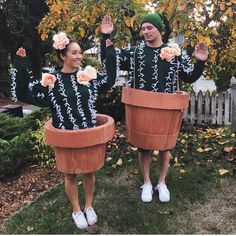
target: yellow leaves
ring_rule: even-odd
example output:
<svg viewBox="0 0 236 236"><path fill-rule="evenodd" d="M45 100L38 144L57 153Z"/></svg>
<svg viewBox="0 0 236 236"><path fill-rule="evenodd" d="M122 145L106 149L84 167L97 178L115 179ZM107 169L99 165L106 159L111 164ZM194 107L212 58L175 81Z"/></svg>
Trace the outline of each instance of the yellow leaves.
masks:
<svg viewBox="0 0 236 236"><path fill-rule="evenodd" d="M196 4L195 2L195 7L197 10L201 10L200 9L202 5L202 4L197 2Z"/></svg>
<svg viewBox="0 0 236 236"><path fill-rule="evenodd" d="M131 27L131 18L127 17L123 17L123 19L125 23L126 26Z"/></svg>
<svg viewBox="0 0 236 236"><path fill-rule="evenodd" d="M227 11L229 16L229 17L233 17L233 11L232 7L229 7Z"/></svg>
<svg viewBox="0 0 236 236"><path fill-rule="evenodd" d="M225 2L221 2L220 5L220 10L223 11L225 10Z"/></svg>
<svg viewBox="0 0 236 236"><path fill-rule="evenodd" d="M78 16L74 16L69 20L72 22L76 22L80 19L79 18Z"/></svg>
<svg viewBox="0 0 236 236"><path fill-rule="evenodd" d="M175 167L180 167L182 165L178 162L177 162L172 166Z"/></svg>
<svg viewBox="0 0 236 236"><path fill-rule="evenodd" d="M44 40L48 39L48 34L44 33L41 34L41 38L44 42Z"/></svg>
<svg viewBox="0 0 236 236"><path fill-rule="evenodd" d="M229 170L221 168L222 169L218 169L220 170L218 171L221 176L225 175L225 174L229 173Z"/></svg>
<svg viewBox="0 0 236 236"><path fill-rule="evenodd" d="M116 165L121 166L123 163L122 159L120 157L119 159L116 163Z"/></svg>
<svg viewBox="0 0 236 236"><path fill-rule="evenodd" d="M197 35L197 39L199 42L203 42L207 44L209 47L211 44L211 42L210 38L200 35Z"/></svg>
<svg viewBox="0 0 236 236"><path fill-rule="evenodd" d="M106 161L108 161L112 160L112 157L108 157L107 156Z"/></svg>
<svg viewBox="0 0 236 236"><path fill-rule="evenodd" d="M199 148L198 147L196 151L200 153L204 152L208 152L213 150L213 149L209 147L202 149L204 148L200 147Z"/></svg>
<svg viewBox="0 0 236 236"><path fill-rule="evenodd" d="M204 152L204 148L203 150L200 146L196 151L200 153Z"/></svg>
<svg viewBox="0 0 236 236"><path fill-rule="evenodd" d="M79 31L82 38L85 36L85 29L84 28L80 28Z"/></svg>
<svg viewBox="0 0 236 236"><path fill-rule="evenodd" d="M139 170L135 168L131 168L130 171L130 172L134 174L138 174L139 172Z"/></svg>
<svg viewBox="0 0 236 236"><path fill-rule="evenodd" d="M181 168L179 172L181 173L179 174L185 174L186 172L186 170L182 169Z"/></svg>

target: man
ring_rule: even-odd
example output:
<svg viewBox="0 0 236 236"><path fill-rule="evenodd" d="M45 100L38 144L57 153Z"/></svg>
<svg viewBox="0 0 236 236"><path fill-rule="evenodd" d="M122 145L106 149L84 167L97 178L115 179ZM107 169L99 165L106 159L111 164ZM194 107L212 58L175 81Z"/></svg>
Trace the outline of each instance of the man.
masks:
<svg viewBox="0 0 236 236"><path fill-rule="evenodd" d="M162 14L156 13L145 15L141 20L141 29L145 42L142 42L139 46L120 49L113 56L117 58L116 65L109 65L112 66L117 66L117 69L126 70L128 71L128 80L126 85L129 87L155 92L159 92L172 93L176 91L178 86L178 78L188 83L193 83L201 76L203 71L205 62L208 56L208 51L207 47L204 43L200 43L195 46L194 54L197 61L195 64L191 64L189 56L185 53L180 54L180 50L176 44L173 51L167 44L163 43L168 33L165 29L169 29L167 19ZM139 157L140 165L144 181L142 188L141 198L143 202L151 202L152 198L153 190L150 177L151 156L152 150L144 150L139 147ZM162 202L168 202L170 199L170 193L165 182L169 165L170 157L170 150L159 151L160 162L159 171L159 178L157 186L155 188L159 193L159 200ZM103 34L102 44L102 48L105 48L105 41L113 31L113 25L110 16L106 15L102 21L101 30ZM102 61L106 64L106 59L102 57Z"/></svg>

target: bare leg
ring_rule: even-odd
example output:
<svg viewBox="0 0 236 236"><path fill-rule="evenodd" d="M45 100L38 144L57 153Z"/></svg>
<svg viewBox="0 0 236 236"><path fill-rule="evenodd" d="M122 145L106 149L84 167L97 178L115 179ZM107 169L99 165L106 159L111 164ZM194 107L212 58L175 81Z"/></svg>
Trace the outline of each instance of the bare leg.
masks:
<svg viewBox="0 0 236 236"><path fill-rule="evenodd" d="M169 166L170 156L171 156L170 151L160 151L159 154L160 160L159 171L160 171L159 175L159 179L158 184L162 182L166 182L165 181L167 174Z"/></svg>
<svg viewBox="0 0 236 236"><path fill-rule="evenodd" d="M144 179L144 184L149 183L151 182L150 177L150 168L152 160L151 157L151 152L139 152L139 159L141 171Z"/></svg>
<svg viewBox="0 0 236 236"><path fill-rule="evenodd" d="M89 208L92 207L93 199L93 195L95 187L95 175L93 171L92 173L84 174L83 177L83 187L85 195L85 208Z"/></svg>
<svg viewBox="0 0 236 236"><path fill-rule="evenodd" d="M75 174L65 174L65 189L67 196L69 200L72 205L73 209L73 212L80 212L81 210L79 203L78 194L78 190L77 175Z"/></svg>

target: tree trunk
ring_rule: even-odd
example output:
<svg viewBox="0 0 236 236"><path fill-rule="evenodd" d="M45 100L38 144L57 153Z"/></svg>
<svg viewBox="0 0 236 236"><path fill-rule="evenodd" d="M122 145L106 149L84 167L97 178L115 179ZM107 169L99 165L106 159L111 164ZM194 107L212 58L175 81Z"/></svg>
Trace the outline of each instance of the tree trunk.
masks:
<svg viewBox="0 0 236 236"><path fill-rule="evenodd" d="M0 98L1 98L5 97L10 96L10 82L9 70L10 66L9 57L8 51L1 46L3 45L0 45L0 80Z"/></svg>

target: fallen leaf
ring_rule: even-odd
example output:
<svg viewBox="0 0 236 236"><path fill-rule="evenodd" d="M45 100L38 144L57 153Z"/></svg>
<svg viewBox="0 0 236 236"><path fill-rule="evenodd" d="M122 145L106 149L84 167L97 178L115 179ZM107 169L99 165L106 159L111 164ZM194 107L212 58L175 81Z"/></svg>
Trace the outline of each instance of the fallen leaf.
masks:
<svg viewBox="0 0 236 236"><path fill-rule="evenodd" d="M117 161L116 165L121 166L123 162L121 158Z"/></svg>
<svg viewBox="0 0 236 236"><path fill-rule="evenodd" d="M138 174L139 172L139 170L135 168L134 168L130 170L131 173Z"/></svg>
<svg viewBox="0 0 236 236"><path fill-rule="evenodd" d="M234 138L235 137L235 133L232 133L231 136L232 137Z"/></svg>
<svg viewBox="0 0 236 236"><path fill-rule="evenodd" d="M226 174L230 171L226 169L224 169L223 168L219 170L219 173L221 176Z"/></svg>
<svg viewBox="0 0 236 236"><path fill-rule="evenodd" d="M222 145L223 145L229 142L229 141L222 142L218 141L219 144Z"/></svg>
<svg viewBox="0 0 236 236"><path fill-rule="evenodd" d="M112 160L112 157L108 157L107 156L106 161L108 161Z"/></svg>
<svg viewBox="0 0 236 236"><path fill-rule="evenodd" d="M159 151L156 150L152 153L156 156L159 154Z"/></svg>
<svg viewBox="0 0 236 236"><path fill-rule="evenodd" d="M200 146L197 150L197 152L201 153L204 152L204 148L203 150Z"/></svg>
<svg viewBox="0 0 236 236"><path fill-rule="evenodd" d="M137 148L133 147L131 147L132 152L133 151L137 151Z"/></svg>
<svg viewBox="0 0 236 236"><path fill-rule="evenodd" d="M180 174L185 174L187 172L183 169L180 169Z"/></svg>
<svg viewBox="0 0 236 236"><path fill-rule="evenodd" d="M233 147L232 146L230 147L224 147L224 151L229 153L229 152L233 151Z"/></svg>
<svg viewBox="0 0 236 236"><path fill-rule="evenodd" d="M27 231L29 232L33 230L35 228L31 226L27 226Z"/></svg>
<svg viewBox="0 0 236 236"><path fill-rule="evenodd" d="M112 168L115 168L116 170L116 164L114 164L113 163Z"/></svg>
<svg viewBox="0 0 236 236"><path fill-rule="evenodd" d="M180 167L182 165L178 162L177 162L172 166L176 167Z"/></svg>

